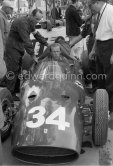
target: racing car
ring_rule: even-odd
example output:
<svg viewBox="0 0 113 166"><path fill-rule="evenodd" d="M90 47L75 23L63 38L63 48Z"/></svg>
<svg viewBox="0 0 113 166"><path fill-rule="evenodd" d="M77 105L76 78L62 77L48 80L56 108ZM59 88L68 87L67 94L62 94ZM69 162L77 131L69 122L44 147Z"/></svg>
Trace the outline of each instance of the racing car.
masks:
<svg viewBox="0 0 113 166"><path fill-rule="evenodd" d="M92 127L92 139L95 146L101 146L105 144L107 140L108 122L108 95L105 89L98 89L95 93L93 99L93 103L88 105L84 102L87 95L86 89L84 85L84 80L82 76L82 71L78 59L74 59L67 54L62 52L63 49L60 43L54 43L49 46L38 60L38 62L31 65L30 69L23 77L21 82L20 93L20 102L18 107L15 107L10 92L5 88L0 88L0 98L2 106L3 111L7 122L3 128L4 133L2 132L3 137L10 131L12 126L11 142L12 146L12 154L18 159L25 162L37 164L38 163L50 164L51 163L66 163L75 159L79 157L81 151L84 135L88 133L88 126ZM10 124L13 120L13 125Z"/></svg>

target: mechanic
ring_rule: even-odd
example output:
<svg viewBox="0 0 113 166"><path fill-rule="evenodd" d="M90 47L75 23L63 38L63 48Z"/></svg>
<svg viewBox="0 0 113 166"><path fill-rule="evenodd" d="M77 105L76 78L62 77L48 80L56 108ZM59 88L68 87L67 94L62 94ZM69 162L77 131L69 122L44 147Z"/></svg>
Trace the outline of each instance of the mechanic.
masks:
<svg viewBox="0 0 113 166"><path fill-rule="evenodd" d="M8 21L8 15L11 15L13 11L13 6L11 2L7 0L7 1L4 0L2 4L2 7L0 11L0 27L2 35L3 45L4 43L4 49L5 47L6 39L7 39L9 31L10 31L10 23Z"/></svg>
<svg viewBox="0 0 113 166"><path fill-rule="evenodd" d="M31 16L25 16L15 19L12 24L11 27L7 42L6 41L6 46L4 58L6 63L7 71L6 75L4 77L1 82L0 86L4 86L5 83L5 85L10 91L12 95L14 100L18 100L18 98L15 93L15 87L18 80L18 76L21 70L22 61L22 57L23 57L25 51L34 59L35 59L34 52L34 50L32 42L30 39L30 33L33 33L34 37L38 40L37 41L47 46L48 44L46 39L39 34L41 33L35 31L35 26L38 20L42 18L42 14L39 9L34 9ZM18 86L19 88L19 85Z"/></svg>
<svg viewBox="0 0 113 166"><path fill-rule="evenodd" d="M71 41L74 37L79 35L80 33L80 27L82 26L83 22L78 12L77 11L76 6L77 0L71 0L72 4L70 5L69 6L66 11L66 35L69 36L70 41L71 43ZM82 38L81 36L80 41Z"/></svg>
<svg viewBox="0 0 113 166"><path fill-rule="evenodd" d="M0 73L0 78L1 78L5 75L7 71L5 63L3 58L5 46L6 41L8 34L10 30L10 23L8 21L8 16L10 13L11 15L13 11L13 7L11 2L9 1L4 1L3 0L2 5L0 12L0 64L1 68Z"/></svg>
<svg viewBox="0 0 113 166"><path fill-rule="evenodd" d="M78 1L76 0L71 0L72 4L70 5L69 6L66 11L66 34L69 38L71 47L72 47L71 52L74 52L72 53L74 56L76 51L76 57L77 55L79 59L82 53L83 44L82 39L86 37L87 36L82 36L80 32L80 29L82 25L84 22L85 21L81 19L79 12L77 9L77 6L76 8Z"/></svg>
<svg viewBox="0 0 113 166"><path fill-rule="evenodd" d="M96 67L98 79L97 80L98 88L101 89L106 89L108 93L109 97L109 104L110 118L113 124L113 6L109 4L106 3L106 0L90 0L90 4L89 5L92 11L96 11L94 12L98 13L97 26L95 34L95 41L91 52L89 56L91 60L95 54L96 56ZM103 74L104 78L99 76Z"/></svg>

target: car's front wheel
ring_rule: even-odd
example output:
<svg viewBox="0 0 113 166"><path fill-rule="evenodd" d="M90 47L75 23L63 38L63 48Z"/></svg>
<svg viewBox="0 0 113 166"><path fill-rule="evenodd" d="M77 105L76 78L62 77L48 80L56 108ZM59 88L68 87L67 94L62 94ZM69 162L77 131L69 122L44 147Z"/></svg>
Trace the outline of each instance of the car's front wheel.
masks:
<svg viewBox="0 0 113 166"><path fill-rule="evenodd" d="M106 90L102 89L98 89L95 93L94 100L93 109L94 107L93 112L93 119L92 132L92 136L94 145L98 146L102 146L106 143L107 139L108 127L108 108L109 110L108 103L108 94Z"/></svg>

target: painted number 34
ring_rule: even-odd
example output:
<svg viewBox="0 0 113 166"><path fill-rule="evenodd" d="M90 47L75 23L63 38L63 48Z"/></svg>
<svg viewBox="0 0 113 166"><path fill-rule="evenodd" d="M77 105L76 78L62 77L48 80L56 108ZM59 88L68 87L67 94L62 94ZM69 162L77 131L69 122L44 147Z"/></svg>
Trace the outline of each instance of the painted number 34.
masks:
<svg viewBox="0 0 113 166"><path fill-rule="evenodd" d="M37 128L43 125L44 123L47 124L57 125L59 130L65 130L66 127L70 127L70 123L65 121L65 117L66 117L65 113L65 109L64 107L60 107L50 115L46 118L45 119L44 115L46 112L45 108L41 106L38 106L34 107L30 110L29 110L28 114L33 114L33 117L32 118L36 120L38 120L34 123L33 121L28 121L26 122L26 126L29 128ZM35 114L35 113L38 109L39 112ZM58 120L54 119L58 117Z"/></svg>

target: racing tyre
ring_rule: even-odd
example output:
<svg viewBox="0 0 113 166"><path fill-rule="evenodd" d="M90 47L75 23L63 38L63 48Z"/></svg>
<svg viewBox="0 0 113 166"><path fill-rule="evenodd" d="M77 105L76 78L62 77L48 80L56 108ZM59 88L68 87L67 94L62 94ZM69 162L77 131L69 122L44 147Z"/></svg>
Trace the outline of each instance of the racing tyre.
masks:
<svg viewBox="0 0 113 166"><path fill-rule="evenodd" d="M13 115L12 106L14 105L12 96L10 92L5 88L0 88L0 104L1 104L4 117L4 125L1 130L1 138L2 142L6 140L10 134L12 126L12 122L13 118L12 113Z"/></svg>
<svg viewBox="0 0 113 166"><path fill-rule="evenodd" d="M95 146L102 146L106 143L107 139L108 127L108 94L106 90L102 89L98 89L95 94L94 97L94 103L93 107L94 105L93 114L93 118L92 123L93 121L92 128L92 136L93 142Z"/></svg>

